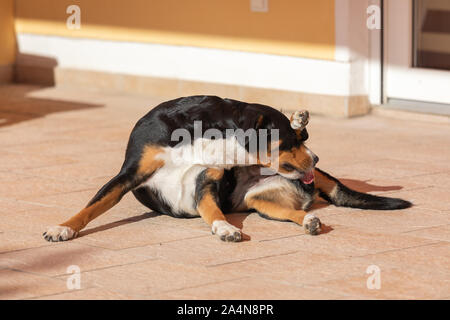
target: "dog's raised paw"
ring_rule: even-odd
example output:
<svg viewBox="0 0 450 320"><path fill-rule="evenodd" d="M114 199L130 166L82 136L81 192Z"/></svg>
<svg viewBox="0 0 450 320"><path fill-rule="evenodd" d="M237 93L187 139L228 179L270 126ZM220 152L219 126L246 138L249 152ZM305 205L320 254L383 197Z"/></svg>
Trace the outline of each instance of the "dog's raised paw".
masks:
<svg viewBox="0 0 450 320"><path fill-rule="evenodd" d="M295 130L299 129L303 129L308 124L309 120L309 113L307 110L303 110L301 111L296 111L291 117L291 127Z"/></svg>
<svg viewBox="0 0 450 320"><path fill-rule="evenodd" d="M46 232L43 233L43 235L44 239L51 242L66 241L75 237L79 234L69 227L65 226L53 226L48 228Z"/></svg>
<svg viewBox="0 0 450 320"><path fill-rule="evenodd" d="M319 219L315 216L312 214L307 214L304 218L303 223L303 227L306 233L313 235L316 235L320 233L321 231L321 223Z"/></svg>
<svg viewBox="0 0 450 320"><path fill-rule="evenodd" d="M242 238L240 229L237 228L227 222L223 220L217 220L213 222L212 227L212 234L215 234L219 236L222 241L233 242L240 242Z"/></svg>

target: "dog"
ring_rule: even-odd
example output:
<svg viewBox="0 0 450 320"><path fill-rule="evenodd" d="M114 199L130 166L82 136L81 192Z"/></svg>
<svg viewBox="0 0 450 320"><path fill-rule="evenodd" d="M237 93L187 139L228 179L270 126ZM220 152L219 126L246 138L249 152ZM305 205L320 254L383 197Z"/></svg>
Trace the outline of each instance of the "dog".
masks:
<svg viewBox="0 0 450 320"><path fill-rule="evenodd" d="M297 111L289 118L279 111L268 106L212 96L190 96L172 100L159 104L137 122L130 135L123 164L118 174L101 188L84 209L61 225L48 228L43 235L47 241L64 241L74 238L88 223L114 206L129 190L143 204L154 211L176 217L201 217L211 227L211 231L223 241L237 242L242 240L241 230L226 221L224 213L254 210L264 217L284 221L291 221L303 226L306 233L313 235L320 234L322 222L316 217L306 212L318 195L335 205L367 209L389 210L407 208L411 203L401 199L381 197L357 192L348 188L328 174L315 167L319 159L304 143L308 138L307 126L310 114L306 111Z"/></svg>

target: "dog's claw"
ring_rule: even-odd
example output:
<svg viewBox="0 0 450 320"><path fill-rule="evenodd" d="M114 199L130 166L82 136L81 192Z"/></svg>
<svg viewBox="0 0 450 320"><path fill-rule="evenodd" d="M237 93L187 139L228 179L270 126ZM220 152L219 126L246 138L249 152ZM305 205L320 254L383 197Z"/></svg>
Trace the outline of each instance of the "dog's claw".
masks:
<svg viewBox="0 0 450 320"><path fill-rule="evenodd" d="M55 227L51 227L45 232L43 234L44 239L50 242L66 241L73 238L77 236L78 233L73 230L69 227L63 226L53 226Z"/></svg>

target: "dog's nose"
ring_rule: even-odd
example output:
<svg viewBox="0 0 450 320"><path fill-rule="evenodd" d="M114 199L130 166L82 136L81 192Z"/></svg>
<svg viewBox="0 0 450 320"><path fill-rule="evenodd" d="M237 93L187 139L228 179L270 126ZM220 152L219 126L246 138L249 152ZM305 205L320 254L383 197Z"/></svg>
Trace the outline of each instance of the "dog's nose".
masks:
<svg viewBox="0 0 450 320"><path fill-rule="evenodd" d="M315 166L319 160L319 157L317 155L313 154L313 160Z"/></svg>

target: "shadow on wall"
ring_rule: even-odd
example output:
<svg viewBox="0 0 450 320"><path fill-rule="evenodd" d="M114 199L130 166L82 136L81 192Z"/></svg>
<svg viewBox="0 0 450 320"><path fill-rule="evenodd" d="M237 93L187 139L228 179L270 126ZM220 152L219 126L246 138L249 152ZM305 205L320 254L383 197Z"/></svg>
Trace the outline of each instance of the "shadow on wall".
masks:
<svg viewBox="0 0 450 320"><path fill-rule="evenodd" d="M35 55L25 54L18 52L17 56L16 56L15 73L14 81L17 83L24 83L40 85L45 86L55 86L55 78L54 69L58 66L57 59L40 56Z"/></svg>

